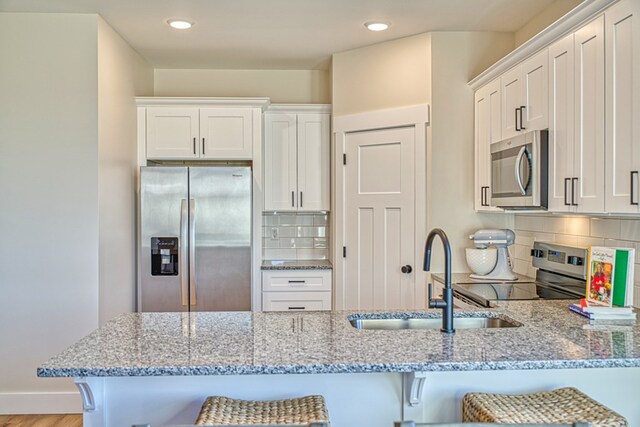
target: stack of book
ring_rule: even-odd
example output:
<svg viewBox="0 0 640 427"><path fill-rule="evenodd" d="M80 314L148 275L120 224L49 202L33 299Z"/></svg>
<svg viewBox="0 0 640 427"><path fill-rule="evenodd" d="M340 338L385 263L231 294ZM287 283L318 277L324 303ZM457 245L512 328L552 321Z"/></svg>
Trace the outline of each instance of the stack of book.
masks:
<svg viewBox="0 0 640 427"><path fill-rule="evenodd" d="M632 308L633 299L635 250L626 248L590 247L587 268L586 295L580 304L571 304L568 309L592 320L632 320L637 317Z"/></svg>
<svg viewBox="0 0 640 427"><path fill-rule="evenodd" d="M591 306L585 305L584 307L580 304L570 304L569 307L570 310L591 320L632 320L636 319L636 313L634 312L632 307L615 307Z"/></svg>

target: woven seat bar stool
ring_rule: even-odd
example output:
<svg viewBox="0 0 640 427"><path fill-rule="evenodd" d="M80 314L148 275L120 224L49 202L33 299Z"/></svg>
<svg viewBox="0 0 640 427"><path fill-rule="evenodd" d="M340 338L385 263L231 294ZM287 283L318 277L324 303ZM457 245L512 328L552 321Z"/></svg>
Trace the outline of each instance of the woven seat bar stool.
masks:
<svg viewBox="0 0 640 427"><path fill-rule="evenodd" d="M627 420L619 414L572 387L567 387L545 392L517 395L482 393L469 393L464 396L462 405L463 421L468 422L490 422L499 423L528 424L544 423L569 424L577 422L588 422L593 427L628 427Z"/></svg>
<svg viewBox="0 0 640 427"><path fill-rule="evenodd" d="M213 425L285 425L289 424L304 425L315 423L325 423L329 426L329 418L324 397L315 395L283 400L265 401L254 401L235 399L218 396L209 397L205 400L195 424L196 426Z"/></svg>

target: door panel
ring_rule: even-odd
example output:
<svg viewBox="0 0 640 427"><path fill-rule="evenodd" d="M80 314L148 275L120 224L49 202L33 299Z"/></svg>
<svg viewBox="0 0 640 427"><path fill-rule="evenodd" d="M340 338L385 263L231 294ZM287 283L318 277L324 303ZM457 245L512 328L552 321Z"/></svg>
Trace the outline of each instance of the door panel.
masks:
<svg viewBox="0 0 640 427"><path fill-rule="evenodd" d="M140 258L140 294L139 309L146 312L153 311L188 311L188 290L187 286L188 268L186 253L187 244L186 225L187 220L188 178L187 168L178 167L174 168L164 168L142 167L141 171L140 208L140 225L141 229L140 242L141 247ZM151 271L151 241L152 237L178 238L179 245L178 268L178 275L152 276ZM181 221L185 222L184 232L181 228Z"/></svg>
<svg viewBox="0 0 640 427"><path fill-rule="evenodd" d="M578 203L577 212L604 212L604 136L604 33L604 18L600 17L578 30L575 34L575 145L576 168L574 171L577 181L574 192Z"/></svg>
<svg viewBox="0 0 640 427"><path fill-rule="evenodd" d="M638 213L639 206L631 204L638 202L640 189L637 174L640 169L640 121L638 117L640 113L640 84L633 81L640 73L640 4L636 1L620 1L605 12L606 31L605 36L607 45L606 52L607 97L606 102L606 190L606 211L613 213Z"/></svg>
<svg viewBox="0 0 640 427"><path fill-rule="evenodd" d="M190 289L192 311L240 311L251 310L251 169L246 167L193 167L189 169L190 179L190 197L193 222L189 224L193 238L192 249L195 259L193 265L196 270L191 272Z"/></svg>
<svg viewBox="0 0 640 427"><path fill-rule="evenodd" d="M401 274L401 267L408 264L415 267L414 245L415 241L415 180L414 159L415 129L411 127L348 134L346 140L347 164L345 168L346 189L345 194L345 222L347 255L345 264L346 274L345 309L387 309L412 308L421 305L416 299L415 274Z"/></svg>
<svg viewBox="0 0 640 427"><path fill-rule="evenodd" d="M544 129L548 128L548 54L546 49L526 61L522 64L523 90L522 104L525 108L522 117L523 121L522 126L526 131Z"/></svg>
<svg viewBox="0 0 640 427"><path fill-rule="evenodd" d="M251 159L253 142L252 131L252 110L247 108L200 108L200 133L201 157L212 159Z"/></svg>
<svg viewBox="0 0 640 427"><path fill-rule="evenodd" d="M505 73L501 78L502 106L502 126L501 139L511 138L519 133L516 129L516 109L522 105L522 87L521 68L517 65L515 68Z"/></svg>
<svg viewBox="0 0 640 427"><path fill-rule="evenodd" d="M147 112L147 158L154 159L193 158L198 157L199 149L197 142L199 133L198 120L198 108L164 108L148 107Z"/></svg>
<svg viewBox="0 0 640 427"><path fill-rule="evenodd" d="M296 114L273 114L265 114L265 158L264 162L265 168L265 210L272 211L289 211L297 209L297 171Z"/></svg>
<svg viewBox="0 0 640 427"><path fill-rule="evenodd" d="M306 113L297 115L297 159L298 209L308 211L320 211L329 210L330 206L329 197L329 187L330 183L329 176L330 169L329 164L329 142L330 122L328 114L316 114Z"/></svg>
<svg viewBox="0 0 640 427"><path fill-rule="evenodd" d="M570 181L573 176L574 150L574 36L572 33L549 47L549 80L550 84L549 99L549 193L549 211L569 211L571 194Z"/></svg>

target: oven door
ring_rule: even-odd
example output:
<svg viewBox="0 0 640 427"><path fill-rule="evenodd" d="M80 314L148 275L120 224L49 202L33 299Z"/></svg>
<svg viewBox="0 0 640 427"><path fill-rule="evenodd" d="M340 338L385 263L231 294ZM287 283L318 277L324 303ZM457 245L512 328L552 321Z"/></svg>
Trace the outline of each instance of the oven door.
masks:
<svg viewBox="0 0 640 427"><path fill-rule="evenodd" d="M491 145L491 177L492 205L506 209L513 208L546 208L546 200L542 200L541 193L542 185L541 162L545 160L541 152L547 150L541 150L541 142L544 134L540 131L533 131L505 140L497 142Z"/></svg>

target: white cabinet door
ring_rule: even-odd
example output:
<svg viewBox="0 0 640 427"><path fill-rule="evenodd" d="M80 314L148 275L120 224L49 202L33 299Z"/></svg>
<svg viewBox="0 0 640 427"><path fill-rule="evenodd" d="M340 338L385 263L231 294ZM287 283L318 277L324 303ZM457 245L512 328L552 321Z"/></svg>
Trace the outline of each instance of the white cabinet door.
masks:
<svg viewBox="0 0 640 427"><path fill-rule="evenodd" d="M322 211L329 210L329 169L330 116L327 114L305 113L297 115L297 158L298 210L305 211Z"/></svg>
<svg viewBox="0 0 640 427"><path fill-rule="evenodd" d="M474 192L475 196L474 205L476 211L500 211L500 209L491 206L491 168L490 143L501 140L501 112L500 79L497 79L478 90L475 95L475 128L474 132L475 140L475 187Z"/></svg>
<svg viewBox="0 0 640 427"><path fill-rule="evenodd" d="M520 124L519 109L522 105L522 75L520 66L517 66L508 71L501 76L502 114L502 123L501 138L504 139L510 138L518 134L520 130Z"/></svg>
<svg viewBox="0 0 640 427"><path fill-rule="evenodd" d="M252 110L248 108L200 108L200 133L201 157L209 159L225 159L250 160L252 156L253 135L252 130Z"/></svg>
<svg viewBox="0 0 640 427"><path fill-rule="evenodd" d="M543 129L548 128L548 65L547 50L545 49L507 72L501 76L502 107L502 130L501 135L502 139L510 138L524 131Z"/></svg>
<svg viewBox="0 0 640 427"><path fill-rule="evenodd" d="M265 151L264 155L265 195L265 204L264 209L268 211L297 211L297 147L296 114L287 114L275 113L265 115Z"/></svg>
<svg viewBox="0 0 640 427"><path fill-rule="evenodd" d="M275 292L310 291L331 291L332 275L331 270L310 270L288 271L275 270L273 271L262 271L262 287L263 291Z"/></svg>
<svg viewBox="0 0 640 427"><path fill-rule="evenodd" d="M548 53L546 48L544 50L523 62L521 66L522 80L522 104L520 105L521 111L518 118L520 127L526 131L545 129L548 128Z"/></svg>
<svg viewBox="0 0 640 427"><path fill-rule="evenodd" d="M638 174L640 170L640 3L636 0L623 0L605 11L606 67L606 163L605 168L606 180L606 211L613 213L639 213L640 185Z"/></svg>
<svg viewBox="0 0 640 427"><path fill-rule="evenodd" d="M554 212L565 212L571 210L571 191L570 186L573 175L574 153L574 35L571 34L551 45L548 50L549 66L549 162L548 169L549 173L548 190L548 210Z"/></svg>
<svg viewBox="0 0 640 427"><path fill-rule="evenodd" d="M574 46L575 76L574 80L575 86L575 145L574 149L575 157L574 176L572 180L572 187L577 204L576 211L581 212L599 213L604 212L605 190L604 159L604 89L604 17L601 16L575 32Z"/></svg>
<svg viewBox="0 0 640 427"><path fill-rule="evenodd" d="M263 292L263 311L310 311L331 310L331 292Z"/></svg>
<svg viewBox="0 0 640 427"><path fill-rule="evenodd" d="M147 158L156 159L197 158L199 155L199 147L197 140L199 135L198 122L198 108L150 108L147 109Z"/></svg>

